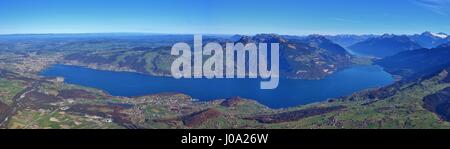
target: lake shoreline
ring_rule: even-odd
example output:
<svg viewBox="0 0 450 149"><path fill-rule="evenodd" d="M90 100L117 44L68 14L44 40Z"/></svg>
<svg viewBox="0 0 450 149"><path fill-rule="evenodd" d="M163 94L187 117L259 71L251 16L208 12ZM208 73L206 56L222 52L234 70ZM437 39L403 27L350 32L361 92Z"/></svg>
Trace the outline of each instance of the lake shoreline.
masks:
<svg viewBox="0 0 450 149"><path fill-rule="evenodd" d="M67 83L90 87L99 89L113 96L132 97L136 97L156 94L161 93L179 93L188 95L195 99L199 99L199 101L210 101L216 99L225 99L238 96L247 99L252 99L266 106L276 109L293 107L306 104L325 101L329 99L334 98L351 95L352 93L366 89L382 87L393 83L394 81L391 75L387 76L379 66L357 66L342 70L335 73L320 80L282 79L282 86L274 91L260 91L255 89L258 84L251 80L246 79L240 80L207 80L203 79L193 80L189 80L183 79L179 80L168 77L156 76L150 76L146 74L127 72L119 72L107 70L101 70L77 66L61 64L54 64L39 73L39 75L49 77L64 77ZM370 82L366 83L362 82L368 80L360 77L368 77L362 74L358 77L358 73L370 74L374 73L375 78L380 77L381 82ZM204 92L192 89L192 85L199 88L204 84L206 89ZM360 80L358 81L350 81L349 85L341 85L347 84L346 79L351 80L355 78ZM122 79L124 76L127 79L114 83L109 83ZM98 77L101 81L96 82L92 77ZM307 91L313 93L305 93L309 95L296 92ZM348 86L353 86L352 83L357 87L353 88L345 88ZM81 72L81 77L74 75ZM244 86L236 90L236 86L243 86ZM124 82L129 82L128 84L120 85ZM211 90L211 88L218 88L220 89ZM314 83L314 81L323 83ZM105 79L105 77L110 79L112 80ZM331 88L336 86L336 89ZM139 85L142 83L146 85Z"/></svg>

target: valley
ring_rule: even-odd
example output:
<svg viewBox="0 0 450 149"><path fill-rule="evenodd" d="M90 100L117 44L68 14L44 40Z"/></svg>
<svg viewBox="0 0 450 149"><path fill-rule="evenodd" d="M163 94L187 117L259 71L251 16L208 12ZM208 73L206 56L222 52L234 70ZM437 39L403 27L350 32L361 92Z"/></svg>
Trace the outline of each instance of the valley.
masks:
<svg viewBox="0 0 450 149"><path fill-rule="evenodd" d="M448 54L448 46L442 45L432 51L422 50L413 50L397 53L380 60L375 60L375 64L379 64L389 73L402 76L402 80L377 87L353 92L340 96L302 104L292 105L281 108L271 108L255 99L234 96L198 101L193 95L180 93L164 93L144 94L136 96L118 96L99 89L68 83L68 78L44 77L38 73L57 64L72 65L102 70L139 73L146 76L167 77L170 73L170 64L176 58L170 55L170 45L176 41L183 40L189 43L190 38L183 36L139 36L131 38L115 37L119 39L110 39L97 35L101 37L86 37L74 39L70 37L59 37L51 40L39 39L35 37L22 37L14 39L2 37L0 41L0 127L14 129L20 128L31 129L79 129L83 128L98 129L143 129L172 128L237 128L241 129L254 128L310 128L314 129L329 128L450 128L448 120L448 89L450 85L448 73L450 69L444 60ZM375 59L357 57L347 52L344 48L322 36L315 35L300 37L289 37L272 34L259 34L254 36L241 36L237 39L228 36L214 37L205 37L205 41L216 41L221 44L230 41L247 43L251 42L280 42L280 74L288 79L322 80L347 69ZM427 62L418 61L414 66L423 66L420 70L406 64L420 56L422 52L426 53ZM395 61L392 57L402 57L400 61Z"/></svg>

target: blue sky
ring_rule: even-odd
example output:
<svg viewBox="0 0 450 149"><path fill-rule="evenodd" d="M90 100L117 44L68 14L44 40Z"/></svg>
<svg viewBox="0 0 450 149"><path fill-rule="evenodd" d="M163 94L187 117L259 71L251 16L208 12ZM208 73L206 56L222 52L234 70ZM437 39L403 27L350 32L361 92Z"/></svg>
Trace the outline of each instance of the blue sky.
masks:
<svg viewBox="0 0 450 149"><path fill-rule="evenodd" d="M0 0L0 34L33 33L88 33L111 32L179 33L226 34L241 34L272 33L298 35L317 33L318 34L378 34L387 33L406 34L417 33L425 31L442 32L450 33L450 0Z"/></svg>

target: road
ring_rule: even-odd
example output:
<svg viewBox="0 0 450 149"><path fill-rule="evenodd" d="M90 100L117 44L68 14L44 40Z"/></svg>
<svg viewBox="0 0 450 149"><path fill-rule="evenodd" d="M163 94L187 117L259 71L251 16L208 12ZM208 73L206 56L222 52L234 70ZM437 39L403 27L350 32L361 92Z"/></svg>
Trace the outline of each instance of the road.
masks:
<svg viewBox="0 0 450 149"><path fill-rule="evenodd" d="M0 128L6 128L9 121L13 115L15 115L19 108L20 109L23 105L22 100L27 96L25 95L33 91L34 91L40 82L38 81L34 81L36 82L32 82L31 86L26 88L14 96L12 100L13 100L13 102L3 118L0 117Z"/></svg>

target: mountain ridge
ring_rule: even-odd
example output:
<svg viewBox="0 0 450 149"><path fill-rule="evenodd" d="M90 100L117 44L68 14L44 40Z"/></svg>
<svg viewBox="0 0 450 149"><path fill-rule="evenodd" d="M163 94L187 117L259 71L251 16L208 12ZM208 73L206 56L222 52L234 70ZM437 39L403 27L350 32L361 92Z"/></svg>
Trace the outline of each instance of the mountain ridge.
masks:
<svg viewBox="0 0 450 149"><path fill-rule="evenodd" d="M360 54L378 57L385 57L393 55L398 53L404 51L412 50L422 48L420 45L413 41L406 35L405 35L384 34L384 35L377 37L373 37L368 39L361 42L359 42L349 47L352 51Z"/></svg>

